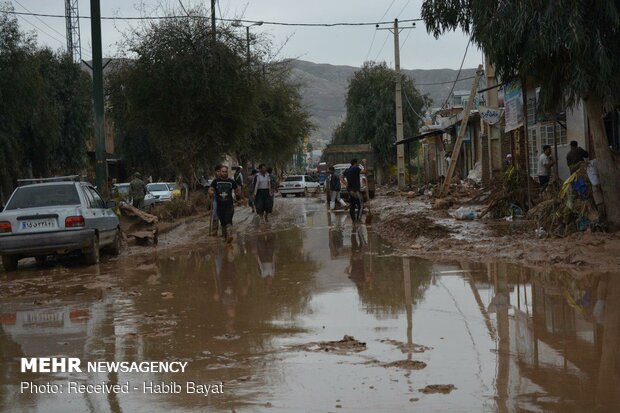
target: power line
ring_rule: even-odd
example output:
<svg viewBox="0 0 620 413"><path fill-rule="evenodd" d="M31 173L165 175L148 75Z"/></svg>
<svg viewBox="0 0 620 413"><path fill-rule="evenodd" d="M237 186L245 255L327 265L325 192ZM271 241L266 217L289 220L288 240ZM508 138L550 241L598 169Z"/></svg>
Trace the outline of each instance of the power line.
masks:
<svg viewBox="0 0 620 413"><path fill-rule="evenodd" d="M38 20L44 25L48 27L50 29L64 38L66 34L62 33L61 33L55 29L51 26L47 24L47 23L37 16L32 16L34 17ZM23 5L17 0L14 0L15 2L16 3L25 10L30 13L32 13L30 10Z"/></svg>
<svg viewBox="0 0 620 413"><path fill-rule="evenodd" d="M451 95L458 80L466 57L468 52L469 46L471 42L471 39L469 39L462 59L456 78L453 83L449 93L448 94L442 106L443 107L445 107Z"/></svg>
<svg viewBox="0 0 620 413"><path fill-rule="evenodd" d="M409 106L414 113L416 115L423 121L425 121L425 118L424 118L420 115L418 113L413 107L410 101L409 100L408 96L405 90L403 90L403 94L405 95L405 98Z"/></svg>
<svg viewBox="0 0 620 413"><path fill-rule="evenodd" d="M386 33L386 37L381 47L374 60L376 61L383 50L386 44L390 37L390 33Z"/></svg>
<svg viewBox="0 0 620 413"><path fill-rule="evenodd" d="M397 18L402 14L409 4L410 4L411 0L408 0L397 16Z"/></svg>
<svg viewBox="0 0 620 413"><path fill-rule="evenodd" d="M365 60L367 61L369 57L373 47L376 36L377 30L375 30L367 55ZM379 20L383 20L391 8L394 4L396 0L392 0L392 1L388 7L385 12Z"/></svg>
<svg viewBox="0 0 620 413"><path fill-rule="evenodd" d="M393 23L392 21L368 22L347 22L325 23L301 23L287 22L269 21L220 18L215 19L219 21L234 23L234 22L250 24L255 23L262 23L264 25L289 26L298 27L346 27L383 25ZM183 15L170 15L166 16L101 16L101 20L157 20L194 18L195 19L207 19L211 18L207 16L193 15L189 16ZM26 16L33 16L51 18L65 18L64 15L23 12L19 12L8 10L0 10L1 13ZM402 23L424 21L420 17L413 19L408 19L400 20ZM91 19L91 16L79 16L80 19Z"/></svg>
<svg viewBox="0 0 620 413"><path fill-rule="evenodd" d="M464 78L458 79L457 75L457 79L448 81L431 83L416 83L416 86L430 86L447 84L454 83L460 81L470 80L475 78L477 76L472 76Z"/></svg>

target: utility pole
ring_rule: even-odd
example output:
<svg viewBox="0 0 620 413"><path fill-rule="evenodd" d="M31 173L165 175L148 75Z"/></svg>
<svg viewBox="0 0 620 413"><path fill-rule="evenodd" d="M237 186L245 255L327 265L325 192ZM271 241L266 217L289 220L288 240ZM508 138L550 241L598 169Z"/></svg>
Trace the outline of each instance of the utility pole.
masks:
<svg viewBox="0 0 620 413"><path fill-rule="evenodd" d="M216 18L215 9L217 0L211 0L211 17L212 35L212 39L214 46L216 43Z"/></svg>
<svg viewBox="0 0 620 413"><path fill-rule="evenodd" d="M93 76L94 124L96 144L96 184L98 189L102 190L106 184L105 134L104 111L103 76L102 55L101 25L100 4L100 0L90 0L91 16L91 29L93 65L92 64Z"/></svg>
<svg viewBox="0 0 620 413"><path fill-rule="evenodd" d="M378 28L378 30L388 30L392 32L394 36L395 70L395 100L396 122L396 142L398 143L404 139L403 115L402 110L402 81L400 67L400 53L399 34L404 28L399 28L398 19L395 19L393 29L387 28ZM404 145L397 145L397 162L398 188L401 190L405 189L405 150ZM406 29L415 28L415 22L413 27L406 27Z"/></svg>

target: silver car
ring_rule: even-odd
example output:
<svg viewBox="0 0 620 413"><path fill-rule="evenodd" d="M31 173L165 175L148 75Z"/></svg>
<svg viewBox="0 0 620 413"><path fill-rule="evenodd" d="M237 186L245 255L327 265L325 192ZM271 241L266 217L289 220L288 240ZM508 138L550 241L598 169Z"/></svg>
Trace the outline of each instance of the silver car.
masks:
<svg viewBox="0 0 620 413"><path fill-rule="evenodd" d="M101 248L107 248L114 256L120 252L122 241L119 220L110 207L114 207L113 202L107 204L91 184L72 180L55 181L23 185L16 188L0 216L0 252L5 271L16 271L19 259L27 257L34 257L40 262L45 260L48 255L61 255L77 252L82 252L87 264L95 264L99 262Z"/></svg>

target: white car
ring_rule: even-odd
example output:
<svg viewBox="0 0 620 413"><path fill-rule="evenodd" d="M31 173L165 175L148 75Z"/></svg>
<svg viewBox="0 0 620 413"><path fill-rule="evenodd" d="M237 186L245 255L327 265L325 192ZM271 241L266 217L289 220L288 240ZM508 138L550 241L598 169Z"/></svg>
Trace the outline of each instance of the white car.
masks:
<svg viewBox="0 0 620 413"><path fill-rule="evenodd" d="M294 194L296 196L305 196L310 193L318 193L320 190L320 183L309 175L293 175L285 178L283 182L281 182L278 189L282 197L285 197L290 194Z"/></svg>
<svg viewBox="0 0 620 413"><path fill-rule="evenodd" d="M146 185L147 191L155 197L158 201L163 202L172 201L172 191L166 182L159 182L157 183L150 183Z"/></svg>

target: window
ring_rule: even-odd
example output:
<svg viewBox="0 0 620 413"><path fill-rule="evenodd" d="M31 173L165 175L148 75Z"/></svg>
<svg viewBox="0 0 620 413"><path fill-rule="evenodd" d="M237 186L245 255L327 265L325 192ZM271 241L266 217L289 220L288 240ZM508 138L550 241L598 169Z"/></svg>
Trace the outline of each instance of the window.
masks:
<svg viewBox="0 0 620 413"><path fill-rule="evenodd" d="M90 193L94 200L94 208L106 208L106 204L105 203L101 197L95 189L91 187L86 188Z"/></svg>
<svg viewBox="0 0 620 413"><path fill-rule="evenodd" d="M97 205L95 200L92 194L88 189L86 186L82 187L85 198L86 198L87 202L89 208L97 208Z"/></svg>
<svg viewBox="0 0 620 413"><path fill-rule="evenodd" d="M66 184L58 185L53 185L29 186L20 187L16 189L5 210L11 210L27 208L80 205L81 203L75 184Z"/></svg>
<svg viewBox="0 0 620 413"><path fill-rule="evenodd" d="M302 176L290 176L285 178L285 182L302 181Z"/></svg>

